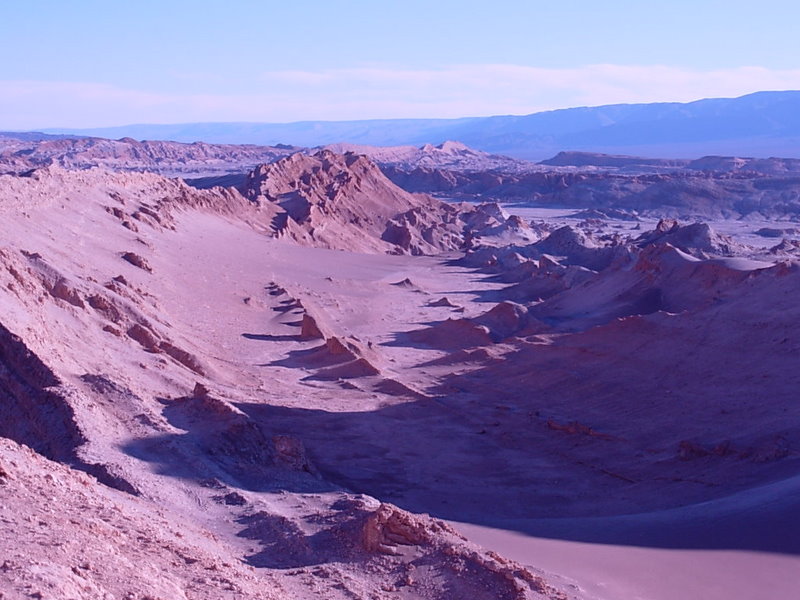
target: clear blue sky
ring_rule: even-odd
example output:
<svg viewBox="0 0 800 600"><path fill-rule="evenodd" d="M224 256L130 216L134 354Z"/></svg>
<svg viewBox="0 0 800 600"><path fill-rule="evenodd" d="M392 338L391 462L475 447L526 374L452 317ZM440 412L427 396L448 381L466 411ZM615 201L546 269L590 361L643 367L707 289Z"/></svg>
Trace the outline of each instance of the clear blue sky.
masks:
<svg viewBox="0 0 800 600"><path fill-rule="evenodd" d="M112 125L136 122L228 121L278 121L380 117L442 117L529 112L581 104L693 99L710 96L737 95L760 89L794 89L800 87L800 9L795 2L783 1L569 1L376 1L136 0L11 0L0 4L0 35L4 59L0 68L0 128Z"/></svg>

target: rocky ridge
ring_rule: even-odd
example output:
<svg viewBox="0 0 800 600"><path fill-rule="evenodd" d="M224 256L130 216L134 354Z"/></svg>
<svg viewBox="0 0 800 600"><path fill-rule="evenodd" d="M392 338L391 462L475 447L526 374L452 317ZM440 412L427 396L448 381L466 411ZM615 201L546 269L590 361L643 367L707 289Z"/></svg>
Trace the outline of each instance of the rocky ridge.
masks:
<svg viewBox="0 0 800 600"><path fill-rule="evenodd" d="M0 134L0 172L21 172L50 165L60 166L67 169L84 169L100 167L116 171L150 172L173 177L199 177L212 174L216 176L240 172L289 154L298 148L245 145L217 145L198 142L189 144L164 141L139 141L129 138L114 140L99 138L58 138L32 139L14 134Z"/></svg>
<svg viewBox="0 0 800 600"><path fill-rule="evenodd" d="M322 475L301 439L259 417L255 399L287 392L279 379L269 391L261 380L263 368L236 358L218 325L223 313L212 311L214 322L202 322L197 305L216 303L254 326L272 313L290 319L301 308L317 322L304 328L311 344L321 338L326 349L324 369L372 359L369 346L324 324L324 312L276 287L265 289L264 270L255 268L252 283L240 277L229 289L207 283L226 279L238 266L218 258L222 248L206 245L201 237L227 235L226 256L245 262L285 241L271 239L274 203L284 192L278 182L261 179L254 200L228 189L195 190L182 182L151 174L113 173L97 169L68 171L52 166L24 176L0 175L5 236L0 251L0 303L4 307L0 344L0 458L1 591L8 597L179 598L191 599L309 597L390 599L399 594L434 600L460 595L515 600L568 598L547 576L470 544L445 523L346 490ZM334 192L382 181L366 159L356 159L365 176L356 184L343 175L330 198L324 188L312 200L328 203L345 199ZM371 371L320 374L337 386L343 377L380 377L384 389L407 393L383 375L380 362ZM334 163L342 168L350 158L323 154L316 177L327 178ZM234 328L230 333L236 340L250 340ZM297 180L316 175L302 169ZM266 343L253 334L251 344Z"/></svg>

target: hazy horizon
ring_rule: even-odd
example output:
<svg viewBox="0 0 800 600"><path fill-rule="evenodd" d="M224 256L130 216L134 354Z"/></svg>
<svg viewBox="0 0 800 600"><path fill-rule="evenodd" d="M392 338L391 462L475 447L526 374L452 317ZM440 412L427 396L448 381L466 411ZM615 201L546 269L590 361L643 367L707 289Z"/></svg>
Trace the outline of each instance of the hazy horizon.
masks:
<svg viewBox="0 0 800 600"><path fill-rule="evenodd" d="M765 90L800 89L800 67L793 46L796 6L787 2L762 2L757 9L743 2L672 3L667 6L646 6L620 1L589 9L569 2L556 6L513 0L492 3L443 1L431 6L420 1L375 5L359 0L340 5L308 3L294 5L238 0L224 4L178 0L165 5L150 0L125 6L87 0L76 6L47 0L38 3L8 4L0 8L0 32L8 50L25 48L25 61L7 61L0 69L0 129L19 130L104 128L132 124L165 124L218 122L291 123L295 122L472 117L527 114L570 107L661 102L686 102L705 98L734 97Z"/></svg>
<svg viewBox="0 0 800 600"><path fill-rule="evenodd" d="M741 96L731 97L698 98L684 102L656 101L643 103L627 102L608 104L565 106L529 113L503 114L497 113L474 115L465 115L453 117L392 117L372 119L304 119L292 121L187 121L165 122L139 122L119 123L97 127L64 127L56 125L34 129L6 129L10 132L38 132L103 129L112 129L133 127L215 125L290 125L321 122L330 123L363 122L445 120L454 121L492 117L521 117L536 114L587 108L600 108L606 106L629 106L639 104L688 104L705 100L728 99L737 98L762 93L775 93L800 91L792 89L776 90L758 90Z"/></svg>

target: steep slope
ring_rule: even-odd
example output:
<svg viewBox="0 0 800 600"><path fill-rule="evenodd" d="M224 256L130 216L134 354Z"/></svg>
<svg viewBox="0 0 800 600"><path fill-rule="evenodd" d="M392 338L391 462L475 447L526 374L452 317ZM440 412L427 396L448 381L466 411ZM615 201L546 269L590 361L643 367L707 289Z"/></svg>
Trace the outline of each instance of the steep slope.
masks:
<svg viewBox="0 0 800 600"><path fill-rule="evenodd" d="M274 222L275 232L317 246L338 249L407 252L419 254L456 249L462 245L464 224L460 219L461 209L426 196L413 195L392 184L374 163L364 156L352 154L338 155L326 149L311 156L300 153L258 168L249 174L242 187L246 196L257 203L271 203L281 209Z"/></svg>
<svg viewBox="0 0 800 600"><path fill-rule="evenodd" d="M24 177L0 176L3 241L0 250L0 380L1 434L17 442L0 441L0 548L4 561L0 574L0 591L10 597L151 597L199 599L224 598L416 598L434 600L456 597L519 600L575 598L550 576L489 553L463 539L450 525L344 489L320 471L299 437L258 414L269 406L323 405L332 410L361 402L367 411L377 397L340 377L312 379L320 365L292 370L278 364L288 347L303 360L318 352L316 333L306 340L297 318L313 314L331 356L375 353L370 344L347 338L345 323L364 321L372 308L364 301L354 317L326 297L330 289L359 293L359 279L378 271L395 278L409 257L349 254L305 247L267 236L276 213L270 201L258 204L229 189L196 190L181 182L149 174L113 174L96 169L73 172L51 167ZM380 364L360 385L406 393L391 377L391 365ZM338 266L337 278L348 273L340 264L343 256L362 262L341 285L321 275ZM305 289L299 270L316 267L315 289ZM25 442L60 465L16 444ZM402 401L388 392L378 402Z"/></svg>

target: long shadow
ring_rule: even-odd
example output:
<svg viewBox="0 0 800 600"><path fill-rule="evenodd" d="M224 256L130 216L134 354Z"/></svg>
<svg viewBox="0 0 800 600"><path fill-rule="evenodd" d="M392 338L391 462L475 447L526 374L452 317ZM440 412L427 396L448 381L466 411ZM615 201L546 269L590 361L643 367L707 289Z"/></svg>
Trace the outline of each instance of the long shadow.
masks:
<svg viewBox="0 0 800 600"><path fill-rule="evenodd" d="M253 340L268 341L280 342L285 341L300 341L300 335L282 334L262 334L242 333L242 337Z"/></svg>
<svg viewBox="0 0 800 600"><path fill-rule="evenodd" d="M318 531L308 535L294 522L284 516L263 511L239 517L235 522L246 527L237 536L259 542L261 550L246 557L248 564L258 568L296 568L325 563L331 560L347 560L347 555L340 552L344 537L351 533L353 522L346 522L355 515L340 501L331 505L334 510L342 509L342 513L335 513L328 517L321 517L316 520L324 526Z"/></svg>
<svg viewBox="0 0 800 600"><path fill-rule="evenodd" d="M272 307L273 311L281 313L288 313L293 310L302 309L302 305L299 304L296 300L292 299L293 300L287 300L280 302L281 306Z"/></svg>
<svg viewBox="0 0 800 600"><path fill-rule="evenodd" d="M445 296L456 301L459 295L463 295L467 294L471 296L469 302L484 303L496 303L508 299L504 292L506 288L501 289L461 290L454 290L437 292L436 296ZM514 287L510 283L507 287Z"/></svg>
<svg viewBox="0 0 800 600"><path fill-rule="evenodd" d="M392 339L380 343L380 346L391 347L401 347L425 350L435 349L442 350L458 350L468 348L473 348L481 344L462 340L461 341L445 338L439 333L440 340L436 340L430 328L440 325L443 321L423 323L424 327L406 332L398 332L394 333ZM451 318L456 319L460 319L461 315L456 314Z"/></svg>
<svg viewBox="0 0 800 600"><path fill-rule="evenodd" d="M286 433L277 428L260 424L212 398L185 397L174 399L158 399L164 406L162 413L171 425L183 431L131 441L122 447L123 451L136 458L154 464L159 474L186 480L193 480L203 485L210 481L216 486L260 492L285 490L305 493L330 491L334 489L330 484L309 473L289 471L277 460L273 436Z"/></svg>
<svg viewBox="0 0 800 600"><path fill-rule="evenodd" d="M720 492L717 500L680 508L663 509L664 499L651 490L643 496L635 515L593 514L586 499L596 495L608 498L635 496L642 483L617 477L611 471L574 459L571 446L601 444L610 454L630 452L623 440L594 439L576 440L546 427L537 417L507 406L497 410L479 409L468 391L460 395L415 401L367 412L333 412L244 403L236 405L254 420L302 438L313 461L325 479L354 492L366 493L414 512L428 513L439 518L518 531L535 536L587 542L669 548L758 550L800 555L800 475L788 493L770 495L770 489L745 490L734 496ZM569 515L576 497L583 497L582 516ZM564 435L565 443L545 444L546 439ZM772 503L771 511L757 509L764 500ZM535 433L523 440L525 429Z"/></svg>
<svg viewBox="0 0 800 600"><path fill-rule="evenodd" d="M787 458L780 463L783 481L752 489L710 490L702 504L663 499L657 479L638 481L616 473L606 459L633 461L638 448L622 439L567 434L550 424L568 416L541 412L555 409L551 398L521 397L516 389L509 397L502 383L483 372L450 377L439 388L440 396L396 404L369 411L336 412L245 403L235 404L243 415L207 398L162 399L163 413L171 425L183 431L131 442L123 449L131 455L154 464L163 476L200 481L215 479L230 487L258 492L284 490L305 493L334 491L337 486L359 493L366 493L414 512L428 513L440 518L523 532L534 536L599 543L674 548L750 550L800 554L800 470L797 459ZM320 558L315 548L325 547L325 538L299 539L291 525L263 521L242 521L244 536L262 540L264 550L250 557L251 564L265 566L295 565ZM321 477L295 472L288 475L275 465L274 434L294 436L302 440ZM633 514L619 514L623 508L592 510L592 499L617 500ZM711 468L703 462L682 464L685 473ZM284 558L277 558L277 544L292 544Z"/></svg>
<svg viewBox="0 0 800 600"><path fill-rule="evenodd" d="M267 424L260 424L222 402L206 396L159 400L164 406L162 413L172 425L183 432L130 441L122 450L135 458L152 463L159 474L208 488L215 502L230 505L236 521L242 528L236 535L258 542L258 550L244 559L253 567L294 568L329 562L339 540L334 526L307 536L293 521L279 515L263 511L252 512L253 506L237 490L274 493L285 491L304 494L337 493L340 489L319 476L301 456L289 466L276 449L275 434L282 437L285 431ZM341 515L343 520L353 512Z"/></svg>
<svg viewBox="0 0 800 600"><path fill-rule="evenodd" d="M261 547L260 551L246 557L248 564L258 568L295 568L317 564L323 562L315 550L319 543L313 543L312 536L307 536L296 523L281 515L260 512L239 517L236 522L245 527L237 536L258 542Z"/></svg>

